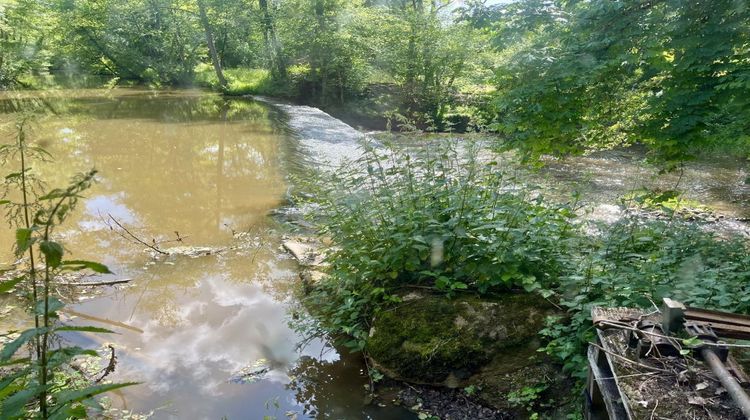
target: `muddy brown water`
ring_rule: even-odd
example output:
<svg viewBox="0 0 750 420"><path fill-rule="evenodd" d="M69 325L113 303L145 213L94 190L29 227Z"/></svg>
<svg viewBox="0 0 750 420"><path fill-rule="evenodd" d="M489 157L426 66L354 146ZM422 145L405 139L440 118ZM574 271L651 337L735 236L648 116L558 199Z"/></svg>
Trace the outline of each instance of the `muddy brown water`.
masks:
<svg viewBox="0 0 750 420"><path fill-rule="evenodd" d="M358 358L332 349L317 339L298 349L304 338L295 330L291 313L295 305L291 292L298 278L298 267L279 247L284 229L268 213L283 204L289 168L304 163L298 137L285 112L267 103L246 99L227 100L201 91L150 91L131 89L69 91L44 94L0 94L0 129L4 143L12 140L12 123L22 110L39 106L55 113L34 123L28 138L45 147L55 158L54 162L33 164L34 170L52 186L63 186L70 175L92 168L99 169L98 181L55 237L68 248L68 258L99 260L117 274L84 280L133 279L126 287L102 288L94 295L70 292L67 298L77 301L63 317L67 322L110 328L118 335L72 334L61 338L75 344L101 350L111 343L117 348L118 364L113 380L142 382L109 395L113 407L126 412L153 414L153 418L228 419L299 418L411 418L403 408L366 405L364 366ZM164 243L161 248L198 246L223 251L202 256L176 255L155 257L141 246L118 235L109 214L142 240L173 241L179 236L184 241ZM0 303L2 330L23 328L25 316L17 302L4 298ZM13 232L6 226L0 228L0 263L12 262ZM240 374L261 364L269 370L250 379Z"/></svg>

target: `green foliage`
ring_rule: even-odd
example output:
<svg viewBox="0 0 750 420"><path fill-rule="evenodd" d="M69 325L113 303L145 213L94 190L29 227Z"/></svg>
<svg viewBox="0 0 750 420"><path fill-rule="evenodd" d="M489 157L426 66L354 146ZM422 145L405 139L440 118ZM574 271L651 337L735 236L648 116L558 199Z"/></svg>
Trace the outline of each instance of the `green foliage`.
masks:
<svg viewBox="0 0 750 420"><path fill-rule="evenodd" d="M398 110L425 128L446 130L450 121L468 113L455 106L475 107L474 91L485 89L492 77L493 53L486 48L490 32L476 29L467 21L454 19L446 0L431 2L304 0L246 2L242 0L155 0L78 2L63 0L41 4L26 0L13 0L0 9L0 85L22 85L28 88L54 87L56 83L90 86L89 79L110 87L118 83L145 83L154 87L197 84L211 87L231 95L258 94L298 98L325 106L338 105L367 98L380 112ZM223 67L228 84L219 83Z"/></svg>
<svg viewBox="0 0 750 420"><path fill-rule="evenodd" d="M431 289L449 296L468 291L476 293L499 293L519 288L535 291L565 308L567 315L551 317L541 333L549 342L542 350L560 359L569 373L581 379L585 372L584 347L594 337L589 314L592 306L624 306L648 308L666 296L697 306L750 314L750 253L742 238L721 238L675 217L665 221L626 218L612 225L591 227L597 234L586 233L572 220L574 213L571 205L551 205L493 163L480 160L471 146L431 145L403 151L369 148L354 165L327 173L315 181L317 187L309 187L322 235L332 238L334 249L328 256L327 276L310 294L309 301L326 331L348 338L346 344L355 349L367 349L371 318L398 301L411 288ZM669 192L635 194L628 199L643 205L679 208L679 195Z"/></svg>
<svg viewBox="0 0 750 420"><path fill-rule="evenodd" d="M388 72L398 85L401 91L399 108L404 115L425 127L432 127L440 130L444 129L445 117L456 91L454 84L464 74L467 67L480 54L483 38L465 22L458 21L450 23L444 10L446 1L428 2L388 2L388 7L381 11L381 15L374 17L382 31L379 53L379 65Z"/></svg>
<svg viewBox="0 0 750 420"><path fill-rule="evenodd" d="M474 395L479 391L481 391L481 387L472 384L463 388L464 393L468 396L470 397Z"/></svg>
<svg viewBox="0 0 750 420"><path fill-rule="evenodd" d="M691 210L703 212L710 212L709 208L694 200L688 199L682 196L679 191L671 190L658 191L645 189L639 189L625 195L620 200L623 205L649 210L656 210L669 215L679 214L685 210Z"/></svg>
<svg viewBox="0 0 750 420"><path fill-rule="evenodd" d="M600 236L582 239L581 249L586 253L571 256L576 262L570 266L579 268L560 278L560 283L547 293L559 299L561 305L568 309L571 318L566 322L552 318L542 334L551 340L545 351L562 359L571 373L581 376L585 366L583 347L593 336L589 312L593 306L618 306L651 308L664 297L670 297L694 306L750 314L750 253L741 237L723 239L682 221L645 221L629 218L607 227Z"/></svg>
<svg viewBox="0 0 750 420"><path fill-rule="evenodd" d="M476 147L451 142L409 152L386 149L367 148L361 158L350 167L328 172L310 188L313 192L321 234L331 236L336 248L327 259L330 263L329 277L313 296L319 310L323 311L333 330L353 336L352 346L361 348L364 344L369 316L380 304L397 301L396 292L412 286L425 287L451 295L466 290L484 293L523 288L530 291L551 285L565 270L560 258L568 252L567 245L575 235L571 220L574 216L571 206L547 204L538 194L498 167L496 162L484 162L479 159Z"/></svg>
<svg viewBox="0 0 750 420"><path fill-rule="evenodd" d="M0 89L21 85L19 79L22 75L45 70L50 63L51 53L48 46L49 42L45 37L56 21L53 17L49 16L43 3L33 0L11 0L0 3Z"/></svg>
<svg viewBox="0 0 750 420"><path fill-rule="evenodd" d="M750 17L750 10L744 2L733 1L593 2L528 0L507 5L497 38L505 60L499 70L497 104L500 114L498 128L530 155L579 153L587 149L639 143L647 144L655 156L669 167L700 152L708 145L748 140L748 106L750 87L747 63L749 58L747 22Z"/></svg>
<svg viewBox="0 0 750 420"><path fill-rule="evenodd" d="M530 418L534 419L538 418L538 414L533 412L540 399L541 394L548 388L548 384L541 384L534 386L527 386L515 391L510 392L507 397L509 402L512 406L525 408L531 414Z"/></svg>
<svg viewBox="0 0 750 420"><path fill-rule="evenodd" d="M227 80L228 84L223 93L234 96L249 95L263 95L275 97L286 98L293 97L296 93L294 90L295 84L289 80L282 82L272 78L270 71L263 69L238 68L224 69L224 74ZM211 65L203 63L197 66L195 70L196 83L199 85L212 88L212 89L221 90L217 77ZM299 72L298 67L294 67L289 70L295 77L290 80L296 79Z"/></svg>

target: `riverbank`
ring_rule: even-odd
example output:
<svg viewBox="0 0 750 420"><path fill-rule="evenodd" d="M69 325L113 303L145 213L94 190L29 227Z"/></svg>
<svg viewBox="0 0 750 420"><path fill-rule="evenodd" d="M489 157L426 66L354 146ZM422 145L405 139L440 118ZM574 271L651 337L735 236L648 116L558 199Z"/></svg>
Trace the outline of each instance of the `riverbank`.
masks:
<svg viewBox="0 0 750 420"><path fill-rule="evenodd" d="M538 172L507 168L513 163L497 158L501 169L486 177L464 157L439 164L453 169L449 175L435 170L425 160L457 149L436 141L423 150L413 141L406 150L376 147L374 152L363 151L355 163L326 174L310 174L310 189L301 200L310 209L309 220L318 223L334 250L326 259L330 265L305 278L309 307L326 331L346 337L343 342L370 357L374 376L383 375L416 383L457 387L480 397L480 402L509 416L540 414L571 403L578 393L560 394L548 379L565 371L563 378L580 378L585 371L582 350L590 335L588 312L593 304L644 306L664 295L676 296L707 306L743 311L742 298L726 292L745 282L748 251L736 231L721 237L713 235L726 217L719 217L678 194L630 189L627 183L613 176L633 175L632 182L642 187L647 166L627 155L585 157L602 161L600 174L576 173L576 162L550 162L551 170ZM547 383L518 383L516 388L498 387L480 377L482 371L511 384L507 368L515 364L478 336L476 342L445 326L463 325L467 316L446 308L472 306L467 299L479 295L479 305L492 305L494 299L521 293L534 297L522 308L527 311L550 304L558 310L547 314L529 338L520 332L519 323L493 318L497 326L509 326L510 337L539 343L530 353L517 352L523 362L542 351L554 361L546 374L519 369L520 377L548 378ZM464 268L474 265L478 249L499 250L504 260L488 270L490 286L483 285L482 271L462 278ZM487 221L488 214L520 214L523 221L527 210L541 232L517 232L515 223ZM706 193L699 185L706 176L690 167L676 178L680 186ZM473 234L455 241L455 227L442 232L438 226L465 211L472 219L458 222L462 230ZM481 197L486 194L511 207L498 209L463 201L459 197ZM584 190L565 203L561 190L570 192L586 182L604 187L598 191ZM502 371L476 356L479 348L500 355ZM590 203L616 208L612 218L597 218ZM449 250L467 258L454 268L445 268ZM423 297L414 299L409 290L428 292L432 304L422 308ZM606 171L606 159L612 159L612 169L632 164L638 171ZM541 198L533 185L541 184L541 191L559 193L549 202ZM566 183L553 181L564 165L570 165ZM455 183L465 195L442 192L441 187ZM731 177L733 192L743 170L740 165ZM511 255L530 257L534 262L513 261ZM447 238L448 249L435 244L435 238ZM542 237L555 238L549 246L535 241ZM472 246L469 238L482 238L482 246ZM430 262L439 248L440 259L436 266ZM476 176L469 182L460 178L464 172ZM550 218L550 210L566 216L562 219ZM496 179L506 179L506 185L494 185ZM466 193L477 182L482 189ZM568 396L554 402L549 395ZM540 206L525 210L529 201ZM437 179L423 178L425 174L437 174ZM653 182L672 182L654 176ZM435 377L433 366L444 370ZM385 348L400 356L392 359ZM554 225L566 232L561 238ZM537 259L532 251L546 253ZM507 312L523 313L518 307ZM503 249L518 252L504 255ZM461 342L471 347L454 346Z"/></svg>

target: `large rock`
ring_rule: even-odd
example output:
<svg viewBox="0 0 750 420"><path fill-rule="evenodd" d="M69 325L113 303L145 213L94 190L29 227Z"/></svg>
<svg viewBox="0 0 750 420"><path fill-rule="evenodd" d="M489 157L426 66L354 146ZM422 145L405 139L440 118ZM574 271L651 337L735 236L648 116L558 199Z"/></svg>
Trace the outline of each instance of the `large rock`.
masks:
<svg viewBox="0 0 750 420"><path fill-rule="evenodd" d="M489 299L473 297L449 300L445 296L407 295L399 307L379 313L374 321L366 349L374 365L391 377L415 383L453 387L475 386L480 391L478 396L490 406L511 412L520 408L509 400L509 395L528 389L539 389L540 397L545 399L566 386L566 380L559 368L537 351L541 344L538 335L548 315L556 314L555 308L538 296L529 294L511 294Z"/></svg>
<svg viewBox="0 0 750 420"><path fill-rule="evenodd" d="M491 361L500 353L516 354L521 349L538 347L537 333L543 326L545 317L553 312L553 308L539 297L527 294L509 294L492 300L481 299L473 297L449 300L444 296L413 296L394 309L381 312L374 321L367 347L369 355L384 370L394 376L409 381L432 384L448 384L469 377Z"/></svg>

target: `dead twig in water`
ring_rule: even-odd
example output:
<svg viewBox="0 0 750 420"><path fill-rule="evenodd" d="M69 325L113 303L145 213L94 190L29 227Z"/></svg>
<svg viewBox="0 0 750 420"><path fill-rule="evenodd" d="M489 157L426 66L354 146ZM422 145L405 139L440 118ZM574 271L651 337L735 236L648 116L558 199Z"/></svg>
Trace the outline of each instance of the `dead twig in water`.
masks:
<svg viewBox="0 0 750 420"><path fill-rule="evenodd" d="M115 371L117 360L115 353L115 348L111 344L107 346L111 351L110 359L108 365L103 369L103 373L99 378L95 380L95 383L99 383L107 376Z"/></svg>
<svg viewBox="0 0 750 420"><path fill-rule="evenodd" d="M131 279L121 279L117 280L106 281L96 282L62 282L58 284L68 286L78 286L82 287L95 286L104 286L120 284L127 283L133 280Z"/></svg>
<svg viewBox="0 0 750 420"><path fill-rule="evenodd" d="M370 395L374 395L375 391L375 385L374 381L372 377L373 373L373 370L369 363L368 359L369 355L368 354L364 354L362 355L367 371L367 375L369 382L369 389Z"/></svg>
<svg viewBox="0 0 750 420"><path fill-rule="evenodd" d="M99 317L75 311L67 308L63 308L59 311L69 315L75 316L93 321L115 326L130 330L139 333L144 333L144 331L136 327L126 324L122 322Z"/></svg>
<svg viewBox="0 0 750 420"><path fill-rule="evenodd" d="M134 234L129 230L115 218L112 215L108 213L108 220L104 220L105 224L109 227L111 231L116 232L120 236L127 240L140 244L160 254L164 255L168 255L170 254L162 250L158 247L158 243L153 239L151 245ZM115 229L110 222L110 221L116 225L120 230Z"/></svg>

